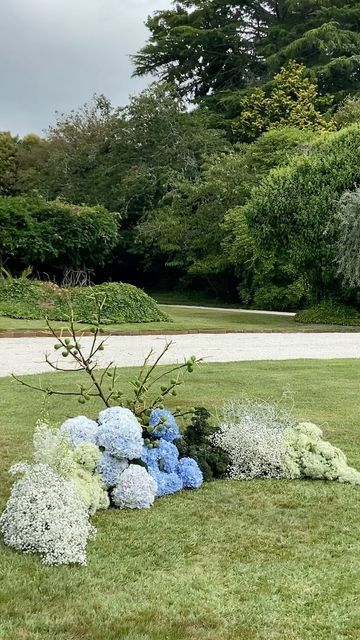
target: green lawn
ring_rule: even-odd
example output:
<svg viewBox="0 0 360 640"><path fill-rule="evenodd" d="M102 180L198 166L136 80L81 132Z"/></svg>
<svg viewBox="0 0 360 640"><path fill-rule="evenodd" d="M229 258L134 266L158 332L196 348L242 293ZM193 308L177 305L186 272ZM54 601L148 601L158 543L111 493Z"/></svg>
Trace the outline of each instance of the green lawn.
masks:
<svg viewBox="0 0 360 640"><path fill-rule="evenodd" d="M334 483L295 481L223 481L209 484L197 492L186 492L158 500L151 510L141 512L111 511L99 513L94 519L98 532L97 540L88 546L88 567L42 567L37 557L22 555L0 545L0 638L6 640L199 640L359 640L360 624L358 587L360 576L360 489ZM226 399L244 392L266 398L278 398L285 389L293 393L296 414L324 426L325 435L348 453L349 462L360 467L359 391L360 361L301 361L207 365L193 374L182 393L183 405L206 404L214 409ZM5 504L11 481L6 472L11 463L28 456L34 423L41 406L40 396L6 379L1 379L0 447L1 455L0 503ZM79 405L73 400L51 402L53 420L58 421L79 412ZM64 389L78 378L78 374L51 374ZM88 415L96 415L96 405L88 405ZM130 372L125 370L121 373L126 380Z"/></svg>
<svg viewBox="0 0 360 640"><path fill-rule="evenodd" d="M214 331L218 330L251 332L252 331L293 331L297 332L324 331L359 331L360 327L347 327L332 325L307 324L303 325L295 322L293 317L266 315L255 313L243 313L232 310L219 309L215 310L207 309L185 308L164 305L160 307L171 317L172 322L158 322L135 324L107 325L103 328L108 332L120 331L137 334L146 331ZM46 330L45 322L38 320L24 320L0 317L0 331L39 331ZM55 322L51 324L59 330L64 326L64 322ZM77 325L81 328L86 329L86 325Z"/></svg>

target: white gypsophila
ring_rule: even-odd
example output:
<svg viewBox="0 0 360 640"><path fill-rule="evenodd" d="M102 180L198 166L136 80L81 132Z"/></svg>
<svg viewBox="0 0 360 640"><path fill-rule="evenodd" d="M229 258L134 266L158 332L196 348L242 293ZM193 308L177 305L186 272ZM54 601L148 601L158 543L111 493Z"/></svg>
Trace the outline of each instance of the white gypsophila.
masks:
<svg viewBox="0 0 360 640"><path fill-rule="evenodd" d="M44 464L52 468L54 472L65 478L70 476L74 468L74 463L73 454L66 433L59 430L52 429L44 422L38 421L35 430L33 438L33 458L35 463Z"/></svg>
<svg viewBox="0 0 360 640"><path fill-rule="evenodd" d="M221 424L218 431L212 438L213 443L225 451L230 457L229 477L239 479L268 478L278 478L285 477L284 460L286 449L285 436L285 430L293 426L294 422L289 412L279 406L258 400L230 401L223 407Z"/></svg>
<svg viewBox="0 0 360 640"><path fill-rule="evenodd" d="M122 473L117 484L112 493L112 497L115 505L120 508L127 508L134 509L149 508L154 502L157 491L157 483L144 467L132 464Z"/></svg>
<svg viewBox="0 0 360 640"><path fill-rule="evenodd" d="M41 554L43 564L56 565L75 563L82 565L86 564L86 545L89 538L95 536L95 529L90 523L87 509L70 482L59 476L47 465L43 464L32 465L15 465L13 472L24 472L23 477L16 481L12 488L10 497L4 510L0 517L0 529L3 533L5 544L23 552Z"/></svg>

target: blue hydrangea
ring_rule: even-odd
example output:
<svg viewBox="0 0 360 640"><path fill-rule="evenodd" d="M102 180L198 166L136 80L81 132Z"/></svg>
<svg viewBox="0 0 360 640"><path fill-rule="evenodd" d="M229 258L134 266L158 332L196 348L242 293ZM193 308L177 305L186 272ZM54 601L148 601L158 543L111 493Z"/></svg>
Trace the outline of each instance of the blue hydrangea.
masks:
<svg viewBox="0 0 360 640"><path fill-rule="evenodd" d="M146 445L144 444L140 458L147 466L150 466L157 467L160 459L159 447L154 448L150 448Z"/></svg>
<svg viewBox="0 0 360 640"><path fill-rule="evenodd" d="M165 409L154 409L150 415L149 424L151 427L155 427L151 435L154 439L155 438L163 439L169 442L172 442L177 439L181 438L178 425L172 413Z"/></svg>
<svg viewBox="0 0 360 640"><path fill-rule="evenodd" d="M159 460L162 470L168 473L176 472L179 456L179 452L176 446L170 442L169 442L164 439L160 441L158 449L160 460Z"/></svg>
<svg viewBox="0 0 360 640"><path fill-rule="evenodd" d="M142 428L134 414L128 409L120 407L112 407L101 412L99 416L100 425L98 431L98 435L97 442L99 446L104 448L108 453L118 458L126 458L130 460L140 458L142 451L144 442L142 436Z"/></svg>
<svg viewBox="0 0 360 640"><path fill-rule="evenodd" d="M108 452L104 451L101 456L101 458L96 468L102 479L107 488L114 487L117 483L121 474L129 465L128 461L125 459L119 459L114 457L110 454Z"/></svg>
<svg viewBox="0 0 360 640"><path fill-rule="evenodd" d="M168 473L161 471L156 467L149 467L148 471L151 476L155 479L157 484L157 488L156 497L160 497L164 495L168 495L173 494L182 490L183 488L183 483L180 476L175 473Z"/></svg>
<svg viewBox="0 0 360 640"><path fill-rule="evenodd" d="M79 416L67 420L62 424L59 430L61 434L66 434L72 448L74 449L81 444L88 443L96 444L97 442L98 428L99 430L98 423L84 416Z"/></svg>
<svg viewBox="0 0 360 640"><path fill-rule="evenodd" d="M183 457L179 462L177 468L177 472L181 479L185 488L198 489L202 485L203 481L203 476L202 472L197 463L194 459L187 457Z"/></svg>
<svg viewBox="0 0 360 640"><path fill-rule="evenodd" d="M179 451L175 445L165 440L160 440L157 447L153 448L149 448L148 446L144 445L141 457L142 461L146 463L149 466L158 467L159 469L168 473L175 472L177 468L179 456Z"/></svg>

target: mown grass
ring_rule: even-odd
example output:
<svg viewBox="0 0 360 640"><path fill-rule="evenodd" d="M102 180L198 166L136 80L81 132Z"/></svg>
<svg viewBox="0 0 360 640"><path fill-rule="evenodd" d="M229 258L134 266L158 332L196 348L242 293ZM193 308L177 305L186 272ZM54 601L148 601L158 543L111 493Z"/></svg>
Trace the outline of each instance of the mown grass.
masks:
<svg viewBox="0 0 360 640"><path fill-rule="evenodd" d="M169 315L173 322L153 322L149 323L109 325L103 326L106 332L115 332L119 331L127 333L140 334L147 331L169 332L174 331L228 331L259 332L264 331L297 332L326 331L359 331L360 327L353 327L313 324L297 324L292 316L276 316L268 314L247 313L232 310L185 308L164 305L160 308ZM46 331L46 321L13 319L7 317L0 317L0 331ZM57 329L61 329L65 323L61 322L51 322L52 326ZM81 324L77 327L86 331L87 325Z"/></svg>
<svg viewBox="0 0 360 640"><path fill-rule="evenodd" d="M327 640L358 639L360 635L358 588L360 573L359 503L360 489L335 483L262 481L243 482L223 481L208 484L197 492L186 492L157 501L152 509L145 512L109 511L98 514L94 519L98 532L97 540L88 546L88 567L42 567L37 557L22 555L0 545L0 638L6 640L190 640ZM350 464L360 466L359 391L360 361L316 361L266 362L207 365L192 375L181 396L184 406L206 404L214 410L226 399L243 393L264 398L279 398L284 390L291 391L297 416L314 421L323 426L326 436L347 452ZM0 506L5 505L11 482L6 471L10 464L29 455L33 426L41 407L41 397L3 378L0 383L2 406L0 414ZM57 400L51 401L51 417L56 422L80 412L75 400ZM65 389L79 378L77 374L53 375L50 380ZM96 415L97 407L93 403L86 408L89 415ZM122 379L128 380L131 370L122 370Z"/></svg>

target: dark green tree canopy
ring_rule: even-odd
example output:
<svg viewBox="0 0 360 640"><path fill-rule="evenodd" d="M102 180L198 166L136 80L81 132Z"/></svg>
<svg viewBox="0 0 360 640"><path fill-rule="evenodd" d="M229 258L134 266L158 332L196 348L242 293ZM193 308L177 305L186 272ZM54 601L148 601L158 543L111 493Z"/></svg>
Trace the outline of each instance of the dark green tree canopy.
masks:
<svg viewBox="0 0 360 640"><path fill-rule="evenodd" d="M270 0L266 2L259 0L246 0L242 2L215 0L179 0L171 10L157 12L148 19L147 25L150 31L149 43L134 57L136 74L156 73L163 81L175 82L182 94L194 98L201 98L214 92L235 88L239 89L254 85L271 77L291 59L312 68L319 82L322 93L343 94L360 90L360 3L356 0Z"/></svg>

